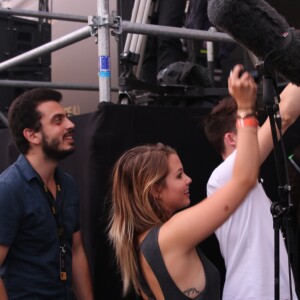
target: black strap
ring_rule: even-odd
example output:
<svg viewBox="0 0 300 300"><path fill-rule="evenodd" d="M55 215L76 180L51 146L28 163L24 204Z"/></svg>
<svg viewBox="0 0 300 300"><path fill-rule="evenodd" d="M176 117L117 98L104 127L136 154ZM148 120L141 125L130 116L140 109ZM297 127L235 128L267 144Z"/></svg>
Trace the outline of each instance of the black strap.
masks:
<svg viewBox="0 0 300 300"><path fill-rule="evenodd" d="M64 233L60 218L59 219L59 215L57 205L55 200L52 194L46 185L42 182L41 181L43 189L43 190L48 201L49 206L52 213L56 222L58 235L59 237L60 242L62 242L64 239ZM56 186L58 194L60 191L60 185L58 184Z"/></svg>
<svg viewBox="0 0 300 300"><path fill-rule="evenodd" d="M37 173L38 180L41 188L46 198L49 205L51 211L54 217L57 227L57 231L59 239L60 255L60 279L63 281L67 280L66 263L66 252L67 248L65 242L64 231L61 220L59 216L59 213L56 201L51 192L38 174ZM56 184L57 193L61 192L60 184Z"/></svg>

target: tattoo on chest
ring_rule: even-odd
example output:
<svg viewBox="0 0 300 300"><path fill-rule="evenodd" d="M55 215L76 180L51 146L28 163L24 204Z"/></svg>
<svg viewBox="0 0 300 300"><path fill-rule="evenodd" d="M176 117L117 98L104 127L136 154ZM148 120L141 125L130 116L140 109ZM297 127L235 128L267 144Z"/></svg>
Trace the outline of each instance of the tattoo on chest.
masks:
<svg viewBox="0 0 300 300"><path fill-rule="evenodd" d="M190 297L191 296L197 295L201 292L199 291L195 288L190 288L182 292L185 294L185 295Z"/></svg>

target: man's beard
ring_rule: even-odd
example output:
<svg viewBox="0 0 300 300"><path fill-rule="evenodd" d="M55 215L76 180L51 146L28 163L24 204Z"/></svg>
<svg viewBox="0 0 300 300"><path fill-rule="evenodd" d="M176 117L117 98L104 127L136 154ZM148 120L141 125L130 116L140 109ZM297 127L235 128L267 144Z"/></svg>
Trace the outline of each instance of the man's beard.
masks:
<svg viewBox="0 0 300 300"><path fill-rule="evenodd" d="M42 148L45 155L47 159L58 162L59 161L65 158L71 154L75 151L75 148L74 147L70 149L66 150L60 150L59 147L60 142L59 140L55 138L50 141L49 141L47 137L43 132L42 134Z"/></svg>

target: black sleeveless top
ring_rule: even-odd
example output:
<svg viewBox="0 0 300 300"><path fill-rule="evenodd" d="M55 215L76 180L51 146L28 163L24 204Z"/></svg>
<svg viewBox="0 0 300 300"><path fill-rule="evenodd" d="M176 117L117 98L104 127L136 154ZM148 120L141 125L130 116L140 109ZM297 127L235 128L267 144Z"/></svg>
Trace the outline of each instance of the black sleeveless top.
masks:
<svg viewBox="0 0 300 300"><path fill-rule="evenodd" d="M170 276L164 263L158 243L158 234L160 227L154 227L149 232L141 244L141 250L144 256L155 275L161 287L165 300L192 300L182 293ZM197 248L197 252L201 261L202 262L206 279L206 285L203 291L195 298L193 300L220 300L220 277L217 269L205 256L199 248ZM139 282L144 293L148 296L150 300L156 300L146 281L142 273L140 263L139 265Z"/></svg>

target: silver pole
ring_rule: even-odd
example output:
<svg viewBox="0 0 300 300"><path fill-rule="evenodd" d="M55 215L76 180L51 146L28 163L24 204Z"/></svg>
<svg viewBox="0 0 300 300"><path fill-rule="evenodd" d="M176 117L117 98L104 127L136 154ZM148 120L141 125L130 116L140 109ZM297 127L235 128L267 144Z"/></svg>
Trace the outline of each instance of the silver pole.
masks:
<svg viewBox="0 0 300 300"><path fill-rule="evenodd" d="M148 0L146 3L144 10L142 21L143 24L148 23L147 21L148 21L150 11L151 7L152 0ZM141 54L141 49L143 41L145 38L145 36L143 35L139 35L138 37L138 41L137 41L135 53Z"/></svg>
<svg viewBox="0 0 300 300"><path fill-rule="evenodd" d="M0 111L0 119L4 125L8 128L9 126L7 117Z"/></svg>
<svg viewBox="0 0 300 300"><path fill-rule="evenodd" d="M131 22L135 22L136 20L139 8L140 0L135 0L134 3L134 4L131 17ZM130 47L132 36L132 34L130 33L128 33L126 39L125 45L124 48L124 52L128 52Z"/></svg>
<svg viewBox="0 0 300 300"><path fill-rule="evenodd" d="M163 36L173 38L188 38L198 40L226 42L230 42L237 43L234 39L227 34L219 32L212 32L201 30L182 28L172 27L159 25L147 24L136 24L132 22L126 21L121 21L121 27L123 32L139 33L143 34Z"/></svg>
<svg viewBox="0 0 300 300"><path fill-rule="evenodd" d="M213 82L214 84L214 69L215 65L214 60L214 42L210 41L209 41L206 43L207 47L207 64L208 76L212 84ZM217 29L214 27L210 27L209 30L211 32L217 32Z"/></svg>
<svg viewBox="0 0 300 300"><path fill-rule="evenodd" d="M9 9L5 8L0 8L0 15L2 14L6 15L25 16L41 18L48 19L52 19L68 21L81 22L87 23L88 19L88 16L84 16L69 15L65 14L53 13L39 11L39 12L28 10Z"/></svg>
<svg viewBox="0 0 300 300"><path fill-rule="evenodd" d="M109 42L110 44L109 33L109 24L99 26L98 31L98 57L99 63L98 61L99 69L99 102L110 102L110 85L111 77L110 54L110 47ZM98 0L98 17L103 18L109 19L109 0Z"/></svg>
<svg viewBox="0 0 300 300"><path fill-rule="evenodd" d="M138 13L136 18L135 23L139 23L138 24L142 23L144 13L146 4L146 1L144 0L145 1L141 1L139 6ZM139 35L137 34L133 34L132 37L130 48L130 52L135 53L137 53L136 50L137 43Z"/></svg>
<svg viewBox="0 0 300 300"><path fill-rule="evenodd" d="M4 70L29 60L33 59L42 55L62 48L82 40L90 36L91 36L90 30L90 26L87 26L64 36L27 52L13 58L0 63L0 72Z"/></svg>
<svg viewBox="0 0 300 300"><path fill-rule="evenodd" d="M147 41L148 37L147 35L140 35L144 38L141 39L141 44L139 50L139 55L140 53L138 64L136 70L136 77L141 80L141 76L143 63ZM150 19L153 15L156 10L156 5L159 3L152 0L149 8L147 8L148 12L148 18L143 22L147 24L150 22Z"/></svg>
<svg viewBox="0 0 300 300"><path fill-rule="evenodd" d="M0 80L0 86L13 87L35 88L38 87L50 88L66 90L83 90L98 91L99 89L98 83L97 85L91 84L77 84L63 83L59 83L40 81L33 81L11 80ZM118 87L112 87L111 90L112 92L116 92L120 91Z"/></svg>

